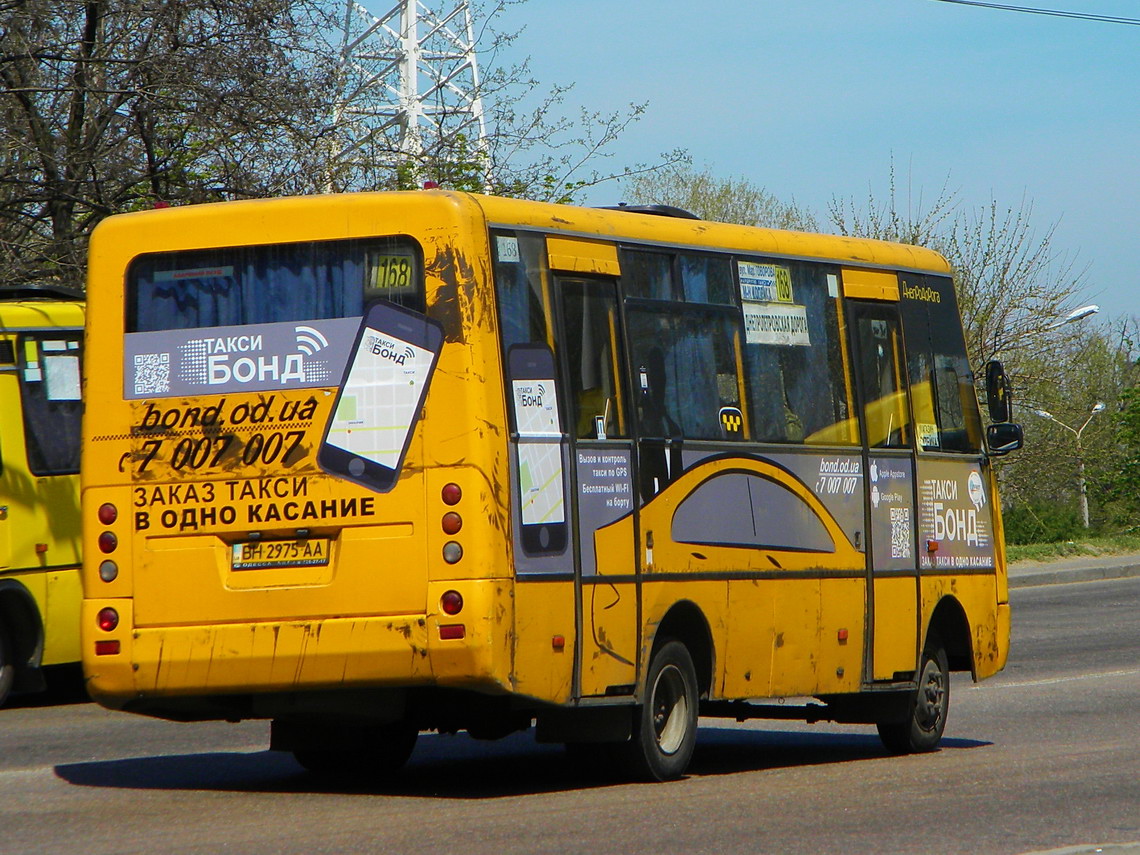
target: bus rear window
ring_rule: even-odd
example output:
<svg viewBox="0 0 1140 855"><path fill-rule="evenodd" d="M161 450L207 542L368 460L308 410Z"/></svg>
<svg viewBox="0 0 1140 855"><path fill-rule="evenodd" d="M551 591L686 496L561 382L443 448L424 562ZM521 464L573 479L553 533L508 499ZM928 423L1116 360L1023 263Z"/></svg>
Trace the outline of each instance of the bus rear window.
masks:
<svg viewBox="0 0 1140 855"><path fill-rule="evenodd" d="M128 273L127 332L140 332L232 326L361 316L366 304L379 297L420 312L424 311L424 285L422 251L410 238L392 237L366 239L233 247L144 255L133 261Z"/></svg>

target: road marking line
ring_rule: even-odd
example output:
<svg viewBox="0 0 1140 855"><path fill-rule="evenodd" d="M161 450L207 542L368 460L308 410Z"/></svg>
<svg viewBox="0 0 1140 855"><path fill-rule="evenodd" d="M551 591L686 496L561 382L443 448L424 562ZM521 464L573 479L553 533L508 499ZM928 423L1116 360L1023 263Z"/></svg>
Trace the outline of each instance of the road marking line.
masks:
<svg viewBox="0 0 1140 855"><path fill-rule="evenodd" d="M1123 670L1040 680L999 684L982 684L972 688L977 689L1000 689L1030 687L1065 683L1068 682L1115 677L1140 675L1140 669Z"/></svg>

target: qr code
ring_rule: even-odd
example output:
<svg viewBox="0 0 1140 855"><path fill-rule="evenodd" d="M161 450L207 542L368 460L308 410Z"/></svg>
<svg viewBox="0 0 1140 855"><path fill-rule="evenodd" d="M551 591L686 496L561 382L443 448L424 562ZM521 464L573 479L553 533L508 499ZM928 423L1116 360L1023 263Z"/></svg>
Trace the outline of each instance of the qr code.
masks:
<svg viewBox="0 0 1140 855"><path fill-rule="evenodd" d="M891 558L911 558L911 541L910 508L904 508L891 507L890 511L891 527Z"/></svg>
<svg viewBox="0 0 1140 855"><path fill-rule="evenodd" d="M135 354L134 359L134 395L150 395L168 392L170 387L170 353L152 353L150 354Z"/></svg>

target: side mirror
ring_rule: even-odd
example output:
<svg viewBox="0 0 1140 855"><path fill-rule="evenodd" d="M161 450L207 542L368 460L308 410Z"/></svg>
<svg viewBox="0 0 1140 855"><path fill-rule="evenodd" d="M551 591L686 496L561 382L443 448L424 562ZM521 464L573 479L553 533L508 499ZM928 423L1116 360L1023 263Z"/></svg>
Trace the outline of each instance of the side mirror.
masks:
<svg viewBox="0 0 1140 855"><path fill-rule="evenodd" d="M988 452L992 456L1001 456L1021 448L1023 444L1023 433L1021 425L1007 422L1004 422L988 426L986 436Z"/></svg>
<svg viewBox="0 0 1140 855"><path fill-rule="evenodd" d="M992 360L985 365L987 400L988 409L991 421L999 423L1010 422L1012 418L1012 403L1009 380L1000 361Z"/></svg>

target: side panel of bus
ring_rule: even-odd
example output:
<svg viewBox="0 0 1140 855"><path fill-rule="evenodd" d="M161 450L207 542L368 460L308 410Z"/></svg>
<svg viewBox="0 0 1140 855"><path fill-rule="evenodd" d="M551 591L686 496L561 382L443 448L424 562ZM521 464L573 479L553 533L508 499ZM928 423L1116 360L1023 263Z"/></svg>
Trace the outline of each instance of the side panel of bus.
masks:
<svg viewBox="0 0 1140 855"><path fill-rule="evenodd" d="M75 662L79 659L80 559L80 529L78 473L83 306L79 303L44 300L0 301L0 636L0 704L9 689L32 690L43 686L38 667Z"/></svg>
<svg viewBox="0 0 1140 855"><path fill-rule="evenodd" d="M528 559L516 540L520 627L536 623L523 608L544 571L543 602L566 607L564 574L576 571L579 639L576 695L617 699L635 690L659 628L679 606L692 607L706 627L710 695L732 698L854 692L873 685L898 688L912 680L931 624L954 636L953 664L986 674L1006 642L998 624L993 505L977 486L984 475L976 403L959 352L930 342L914 310L907 310L913 344L904 348L899 279L894 271L802 265L740 261L739 275L787 282L781 304L765 303L740 284L748 309L780 321L802 319L802 333L756 333L755 342L774 346L782 371L765 375L751 365L765 355L737 347L737 369L700 367L653 369L659 347L675 362L681 347L712 361L713 338L701 340L694 309L678 304L677 269L721 262L711 255L628 252L606 241L503 232L491 237L500 268L500 301L515 263L526 269L535 303L530 345L558 355L563 429L570 437L575 527L567 550ZM845 387L849 404L835 403L833 424L808 413L809 444L797 414L809 396L763 383L770 376L785 384L825 384L824 374L793 377L791 358L811 344L818 353L850 348L850 356L834 357L831 382ZM921 295L943 294L938 323L957 330L957 312L947 280L921 285ZM724 430L710 433L694 403L717 393ZM517 660L519 684L538 689L538 661ZM841 287L851 313L821 323L828 301L838 305ZM687 315L681 346L670 345L670 319ZM783 448L739 441L751 436L791 442ZM754 390L746 407L735 390L746 377ZM654 427L688 418L698 431ZM759 421L774 399L784 412ZM517 335L506 332L505 350L516 346ZM942 500L946 491L961 499L952 507ZM845 449L862 436L866 450ZM915 462L915 445L932 454ZM712 289L703 272L697 289ZM553 681L565 688L565 669ZM702 309L710 319L721 309Z"/></svg>

